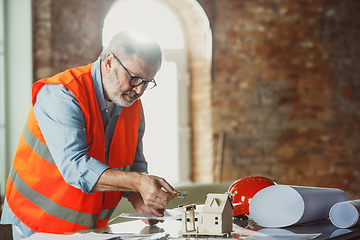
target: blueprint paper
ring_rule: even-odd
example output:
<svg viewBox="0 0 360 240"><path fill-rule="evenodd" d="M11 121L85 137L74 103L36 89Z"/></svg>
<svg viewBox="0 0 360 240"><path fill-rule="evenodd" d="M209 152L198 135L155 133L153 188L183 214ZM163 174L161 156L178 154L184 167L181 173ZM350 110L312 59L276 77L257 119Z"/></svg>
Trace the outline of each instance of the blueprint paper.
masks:
<svg viewBox="0 0 360 240"><path fill-rule="evenodd" d="M348 228L352 227L356 225L360 225L359 215L360 213L360 198L359 200L355 200L343 202L338 203L333 206L330 210L329 216L331 221L336 227L341 228Z"/></svg>
<svg viewBox="0 0 360 240"><path fill-rule="evenodd" d="M284 227L293 225L322 219L328 217L330 209L334 204L348 200L346 193L339 189L296 186L283 185L274 185L261 190L255 194L250 203L249 210L251 218L259 225L265 227Z"/></svg>

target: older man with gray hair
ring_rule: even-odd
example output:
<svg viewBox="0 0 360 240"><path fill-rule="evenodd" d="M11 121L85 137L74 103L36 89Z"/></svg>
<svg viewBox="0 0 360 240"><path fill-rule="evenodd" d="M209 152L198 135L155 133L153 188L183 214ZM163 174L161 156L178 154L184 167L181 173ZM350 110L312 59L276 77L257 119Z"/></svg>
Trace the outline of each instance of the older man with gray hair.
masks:
<svg viewBox="0 0 360 240"><path fill-rule="evenodd" d="M32 104L15 154L7 183L5 204L1 220L1 224L14 224L25 238L36 232L59 233L74 232L89 228L106 226L112 213L123 196L127 197L137 211L162 216L164 208L177 193L165 179L147 174L147 163L143 154L142 140L145 126L142 105L139 99L145 91L157 86L154 78L161 65L162 55L159 45L154 41L138 37L128 31L123 31L114 36L97 61L86 66L70 69L51 77L35 82L32 89ZM155 220L143 220L149 224L157 224Z"/></svg>

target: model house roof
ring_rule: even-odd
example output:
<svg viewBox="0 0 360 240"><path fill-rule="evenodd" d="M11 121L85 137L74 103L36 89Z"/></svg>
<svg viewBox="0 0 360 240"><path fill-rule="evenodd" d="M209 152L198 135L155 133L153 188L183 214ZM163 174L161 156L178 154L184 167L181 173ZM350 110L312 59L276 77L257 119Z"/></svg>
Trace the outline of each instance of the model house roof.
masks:
<svg viewBox="0 0 360 240"><path fill-rule="evenodd" d="M207 194L207 198L203 208L202 211L204 213L221 213L224 211L225 207L229 206L229 207L233 208L230 198L231 197L227 194Z"/></svg>

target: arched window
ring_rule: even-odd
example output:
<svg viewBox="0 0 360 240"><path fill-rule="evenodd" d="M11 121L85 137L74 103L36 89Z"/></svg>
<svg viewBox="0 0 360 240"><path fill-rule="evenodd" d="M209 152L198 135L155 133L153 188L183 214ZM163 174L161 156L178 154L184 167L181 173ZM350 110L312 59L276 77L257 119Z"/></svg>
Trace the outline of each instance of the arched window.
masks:
<svg viewBox="0 0 360 240"><path fill-rule="evenodd" d="M113 35L122 30L127 29L133 29L149 36L157 40L164 52L164 59L161 69L155 78L159 86L141 96L144 108L146 121L146 129L144 139L144 153L146 158L149 163L149 173L161 176L171 183L182 181L189 181L190 138L188 97L189 77L187 66L186 47L184 34L181 23L179 19L172 9L157 1L153 0L119 0L114 3L104 21L103 34L103 45L106 46Z"/></svg>

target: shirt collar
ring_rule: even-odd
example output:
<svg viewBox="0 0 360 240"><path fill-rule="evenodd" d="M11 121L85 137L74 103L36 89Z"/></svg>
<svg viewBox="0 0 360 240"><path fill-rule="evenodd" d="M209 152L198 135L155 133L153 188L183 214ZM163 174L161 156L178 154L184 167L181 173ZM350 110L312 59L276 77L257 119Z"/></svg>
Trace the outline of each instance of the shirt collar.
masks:
<svg viewBox="0 0 360 240"><path fill-rule="evenodd" d="M99 59L93 63L91 71L94 88L100 111L103 111L107 109L107 107L105 103L105 101L102 83L101 68L101 60ZM122 111L122 106L115 105L113 111L112 110L112 115L115 114L120 114Z"/></svg>

